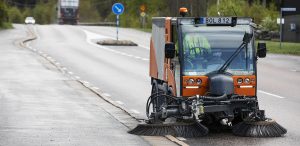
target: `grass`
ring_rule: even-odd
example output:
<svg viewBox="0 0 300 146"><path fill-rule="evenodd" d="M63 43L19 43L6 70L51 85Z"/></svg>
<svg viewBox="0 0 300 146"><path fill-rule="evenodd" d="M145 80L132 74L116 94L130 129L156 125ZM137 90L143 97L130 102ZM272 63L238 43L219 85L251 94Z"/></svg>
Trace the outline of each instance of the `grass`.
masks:
<svg viewBox="0 0 300 146"><path fill-rule="evenodd" d="M152 29L150 28L134 28L136 29L144 32L148 32L151 33L152 31Z"/></svg>
<svg viewBox="0 0 300 146"><path fill-rule="evenodd" d="M13 27L11 23L5 23L7 22L3 23L0 27L0 30L5 29L9 29L13 28Z"/></svg>
<svg viewBox="0 0 300 146"><path fill-rule="evenodd" d="M268 53L285 54L296 55L300 56L300 43L296 43L282 42L282 48L280 48L280 42L274 41L265 41L267 46Z"/></svg>

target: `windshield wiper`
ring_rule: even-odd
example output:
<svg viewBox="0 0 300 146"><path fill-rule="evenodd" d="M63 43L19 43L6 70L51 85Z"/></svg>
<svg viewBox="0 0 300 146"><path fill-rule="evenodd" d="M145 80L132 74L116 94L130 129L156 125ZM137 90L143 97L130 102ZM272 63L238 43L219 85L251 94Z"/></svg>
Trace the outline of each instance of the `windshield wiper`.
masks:
<svg viewBox="0 0 300 146"><path fill-rule="evenodd" d="M251 40L253 36L253 34L245 33L243 38L243 42L241 44L236 50L229 58L221 67L217 72L220 73L224 73L228 67L231 63L242 50L243 48L247 47L248 44Z"/></svg>

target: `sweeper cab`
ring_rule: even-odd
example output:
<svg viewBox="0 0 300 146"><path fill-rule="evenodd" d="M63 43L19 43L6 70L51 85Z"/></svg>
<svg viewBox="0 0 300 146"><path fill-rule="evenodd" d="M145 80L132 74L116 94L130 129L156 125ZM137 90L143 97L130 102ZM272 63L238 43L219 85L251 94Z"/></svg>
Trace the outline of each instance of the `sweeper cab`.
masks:
<svg viewBox="0 0 300 146"><path fill-rule="evenodd" d="M233 134L241 136L258 137L275 137L284 135L287 131L273 120L265 117L264 110L259 109L257 94L257 58L264 58L266 55L266 43L258 43L257 47L255 46L254 33L255 25L250 18L227 17L158 17L152 19L152 35L150 45L150 73L152 88L151 95L147 101L146 112L148 119L146 123L138 125L137 127L129 132L134 134L143 135L171 135L187 137L203 136L207 134L209 130L219 131L223 129L232 129Z"/></svg>

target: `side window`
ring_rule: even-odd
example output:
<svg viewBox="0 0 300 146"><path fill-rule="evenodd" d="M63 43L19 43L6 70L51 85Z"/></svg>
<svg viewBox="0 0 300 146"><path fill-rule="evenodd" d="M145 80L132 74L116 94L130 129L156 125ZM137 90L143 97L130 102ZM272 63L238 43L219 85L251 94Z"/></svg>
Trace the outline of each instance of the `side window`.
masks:
<svg viewBox="0 0 300 146"><path fill-rule="evenodd" d="M178 33L172 33L172 40L175 45L176 52L176 56L180 55L179 54L179 50L178 37ZM177 32L176 26L172 25L172 32Z"/></svg>

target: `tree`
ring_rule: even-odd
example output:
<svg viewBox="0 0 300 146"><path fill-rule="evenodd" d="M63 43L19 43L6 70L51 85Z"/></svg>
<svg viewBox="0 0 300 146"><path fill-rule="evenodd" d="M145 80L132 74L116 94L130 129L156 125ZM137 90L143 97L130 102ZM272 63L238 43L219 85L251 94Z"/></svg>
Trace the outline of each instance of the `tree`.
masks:
<svg viewBox="0 0 300 146"><path fill-rule="evenodd" d="M1 1L0 2L0 27L3 27L4 23L7 22L8 22L8 17L7 8L5 4Z"/></svg>
<svg viewBox="0 0 300 146"><path fill-rule="evenodd" d="M22 15L20 11L17 7L11 7L11 9L10 7L8 11L9 17L9 21L13 23L23 23L23 19L24 20Z"/></svg>

